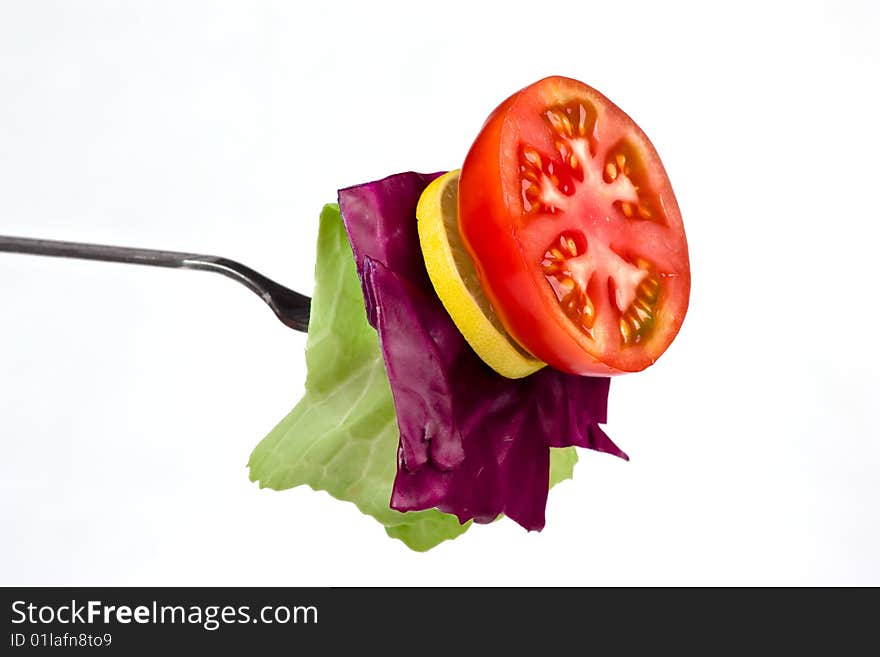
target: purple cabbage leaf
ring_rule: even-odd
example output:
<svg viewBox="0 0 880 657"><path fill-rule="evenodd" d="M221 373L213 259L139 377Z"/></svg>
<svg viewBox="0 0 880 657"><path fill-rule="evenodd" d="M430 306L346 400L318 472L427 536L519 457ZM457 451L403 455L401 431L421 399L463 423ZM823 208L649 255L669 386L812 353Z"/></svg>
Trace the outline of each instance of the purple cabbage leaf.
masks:
<svg viewBox="0 0 880 657"><path fill-rule="evenodd" d="M397 473L391 497L391 507L401 512L435 508L458 517L459 521L490 522L503 513L530 531L543 529L549 484L550 449L576 445L628 459L598 425L605 423L609 378L571 376L548 367L524 379L506 379L486 366L464 340L438 298L427 275L418 239L415 209L421 192L437 174L404 173L339 191L339 204L362 286L368 321L378 332L393 397L400 436Z"/></svg>

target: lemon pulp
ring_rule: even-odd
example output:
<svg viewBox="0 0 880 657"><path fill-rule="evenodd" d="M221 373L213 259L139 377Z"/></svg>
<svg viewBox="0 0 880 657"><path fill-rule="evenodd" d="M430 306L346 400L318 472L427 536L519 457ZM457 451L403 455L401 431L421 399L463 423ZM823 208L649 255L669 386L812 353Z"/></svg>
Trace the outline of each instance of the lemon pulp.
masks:
<svg viewBox="0 0 880 657"><path fill-rule="evenodd" d="M508 378L523 378L546 366L529 354L510 337L494 313L479 283L473 263L465 248L458 231L457 219L458 182L460 170L455 170L440 176L429 184L420 196L416 211L419 239L428 274L441 301L458 329L479 357L496 372Z"/></svg>

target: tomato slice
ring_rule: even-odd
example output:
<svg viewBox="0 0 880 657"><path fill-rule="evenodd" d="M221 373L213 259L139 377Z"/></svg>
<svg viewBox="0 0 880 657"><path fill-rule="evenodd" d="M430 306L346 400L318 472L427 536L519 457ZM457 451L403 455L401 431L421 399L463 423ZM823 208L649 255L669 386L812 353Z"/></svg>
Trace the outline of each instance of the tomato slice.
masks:
<svg viewBox="0 0 880 657"><path fill-rule="evenodd" d="M488 118L463 163L459 185L459 231L494 310L510 335L534 356L563 371L585 375L608 375L641 370L655 362L677 335L689 304L690 274L687 244L679 208L667 174L652 144L638 126L605 96L583 83L563 77L549 77L523 89L504 101Z"/></svg>

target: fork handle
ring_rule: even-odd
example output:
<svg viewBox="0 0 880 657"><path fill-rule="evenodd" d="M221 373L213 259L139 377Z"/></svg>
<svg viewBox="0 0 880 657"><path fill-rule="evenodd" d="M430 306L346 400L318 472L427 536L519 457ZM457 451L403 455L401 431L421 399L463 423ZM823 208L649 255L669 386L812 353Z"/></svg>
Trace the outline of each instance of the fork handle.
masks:
<svg viewBox="0 0 880 657"><path fill-rule="evenodd" d="M188 259L197 258L199 254L93 244L52 240L4 236L0 235L0 252L7 252L113 262L139 264L175 268L185 267Z"/></svg>
<svg viewBox="0 0 880 657"><path fill-rule="evenodd" d="M295 330L307 332L310 310L310 298L283 286L250 268L235 261L222 257L180 252L29 238L0 235L0 252L5 252L144 265L171 268L190 269L215 272L237 281L259 296L285 325Z"/></svg>

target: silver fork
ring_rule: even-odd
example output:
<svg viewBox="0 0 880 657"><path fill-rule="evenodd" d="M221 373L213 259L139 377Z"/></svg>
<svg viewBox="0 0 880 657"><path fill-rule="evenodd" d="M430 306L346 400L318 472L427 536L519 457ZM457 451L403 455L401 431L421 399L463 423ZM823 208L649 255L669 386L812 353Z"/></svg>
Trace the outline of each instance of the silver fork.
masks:
<svg viewBox="0 0 880 657"><path fill-rule="evenodd" d="M208 271L221 274L239 282L256 294L269 306L281 322L294 330L306 332L308 328L310 305L310 298L281 285L241 263L222 257L179 252L113 246L7 236L0 235L0 252L16 253L135 264L172 268Z"/></svg>

